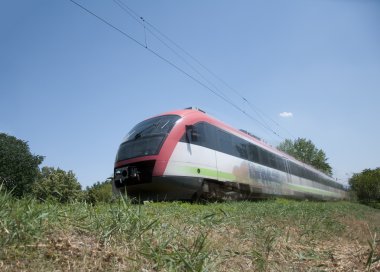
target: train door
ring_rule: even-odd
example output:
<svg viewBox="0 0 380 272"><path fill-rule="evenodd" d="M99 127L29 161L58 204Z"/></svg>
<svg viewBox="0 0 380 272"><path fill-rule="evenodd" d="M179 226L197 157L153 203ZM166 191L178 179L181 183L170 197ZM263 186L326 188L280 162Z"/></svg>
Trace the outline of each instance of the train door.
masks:
<svg viewBox="0 0 380 272"><path fill-rule="evenodd" d="M187 145L187 161L192 168L194 168L197 174L201 177L218 180L217 165L214 145L215 143L214 136L215 132L212 126L204 122L202 122L189 126L188 125L186 129Z"/></svg>

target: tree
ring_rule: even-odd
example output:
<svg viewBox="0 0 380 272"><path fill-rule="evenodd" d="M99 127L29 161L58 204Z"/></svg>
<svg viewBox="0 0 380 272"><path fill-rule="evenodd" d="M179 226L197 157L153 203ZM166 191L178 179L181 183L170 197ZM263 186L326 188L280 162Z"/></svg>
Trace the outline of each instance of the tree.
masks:
<svg viewBox="0 0 380 272"><path fill-rule="evenodd" d="M359 200L363 202L380 202L380 168L373 169L375 170L367 169L364 170L360 173L355 173L349 180L349 184L351 188L356 194Z"/></svg>
<svg viewBox="0 0 380 272"><path fill-rule="evenodd" d="M86 201L90 202L91 203L103 202L108 203L112 201L113 199L112 188L112 184L110 180L107 180L103 182L98 182L89 187L86 188Z"/></svg>
<svg viewBox="0 0 380 272"><path fill-rule="evenodd" d="M43 156L35 155L31 154L29 147L27 142L16 138L16 137L8 135L4 133L0 133L0 184L3 184L4 188L9 191L15 196L20 197L30 192L30 188L37 178L39 171L38 166L43 162Z"/></svg>
<svg viewBox="0 0 380 272"><path fill-rule="evenodd" d="M299 160L316 168L329 175L333 174L332 173L332 168L327 162L326 154L323 150L316 148L314 144L309 140L303 138L299 138L294 141L287 139L277 147L280 151L281 150Z"/></svg>
<svg viewBox="0 0 380 272"><path fill-rule="evenodd" d="M39 179L34 183L33 190L33 195L40 200L46 200L50 199L65 203L77 200L82 200L83 196L83 192L81 190L81 185L77 180L74 173L71 171L67 172L59 168L55 169L52 167L42 167Z"/></svg>

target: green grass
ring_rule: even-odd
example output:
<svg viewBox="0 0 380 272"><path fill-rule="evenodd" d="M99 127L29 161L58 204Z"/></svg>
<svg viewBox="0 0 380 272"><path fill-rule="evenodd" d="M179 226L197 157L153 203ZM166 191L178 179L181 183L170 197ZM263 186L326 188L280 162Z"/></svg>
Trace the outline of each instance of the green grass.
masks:
<svg viewBox="0 0 380 272"><path fill-rule="evenodd" d="M345 202L320 202L294 201L282 199L254 202L238 202L210 203L205 205L175 202L167 203L148 203L144 205L133 205L122 199L115 203L91 205L84 203L75 203L64 205L52 202L40 203L32 199L15 200L4 192L0 194L0 271L64 271L68 270L79 271L99 270L116 271L321 271L342 270L375 271L380 268L380 241L376 237L380 236L380 211L360 204Z"/></svg>

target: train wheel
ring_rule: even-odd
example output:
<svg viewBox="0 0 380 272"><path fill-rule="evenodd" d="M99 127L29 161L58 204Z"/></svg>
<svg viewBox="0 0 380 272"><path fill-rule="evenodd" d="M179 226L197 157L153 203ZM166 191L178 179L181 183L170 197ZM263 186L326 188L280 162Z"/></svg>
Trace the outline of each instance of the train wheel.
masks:
<svg viewBox="0 0 380 272"><path fill-rule="evenodd" d="M204 194L205 192L204 187L205 189L205 184L207 184L207 182L206 181L202 181L202 185L200 186L199 190L194 193L191 198L191 203L204 203L205 201Z"/></svg>
<svg viewBox="0 0 380 272"><path fill-rule="evenodd" d="M121 180L114 180L114 183L116 188L120 188L123 187L123 182L122 184Z"/></svg>

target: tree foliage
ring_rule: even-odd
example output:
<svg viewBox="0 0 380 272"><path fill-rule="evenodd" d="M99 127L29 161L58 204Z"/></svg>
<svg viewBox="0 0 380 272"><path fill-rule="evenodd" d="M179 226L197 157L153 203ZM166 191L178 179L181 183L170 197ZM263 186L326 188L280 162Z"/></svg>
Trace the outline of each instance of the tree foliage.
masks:
<svg viewBox="0 0 380 272"><path fill-rule="evenodd" d="M380 168L372 169L366 169L359 173L355 173L349 180L349 184L351 188L356 194L359 200L365 202L380 202Z"/></svg>
<svg viewBox="0 0 380 272"><path fill-rule="evenodd" d="M83 192L81 190L81 185L77 180L74 173L71 171L67 172L58 168L56 170L52 167L42 167L39 179L34 184L33 189L33 193L37 199L42 200L46 200L50 199L65 203L77 200L82 200L83 196Z"/></svg>
<svg viewBox="0 0 380 272"><path fill-rule="evenodd" d="M87 201L94 204L98 202L103 202L107 203L111 202L113 198L112 189L112 184L110 180L107 180L103 182L97 182L90 187L86 187L86 201Z"/></svg>
<svg viewBox="0 0 380 272"><path fill-rule="evenodd" d="M329 175L333 174L332 173L332 169L327 160L325 152L322 150L317 148L311 141L304 138L299 138L294 141L287 139L282 142L277 148L299 160L316 168Z"/></svg>
<svg viewBox="0 0 380 272"><path fill-rule="evenodd" d="M30 192L30 188L37 178L39 171L38 166L43 162L43 156L35 155L31 154L29 147L27 142L16 138L16 137L8 135L4 133L0 133L0 184L2 183L5 189L11 192L15 196L20 197Z"/></svg>

